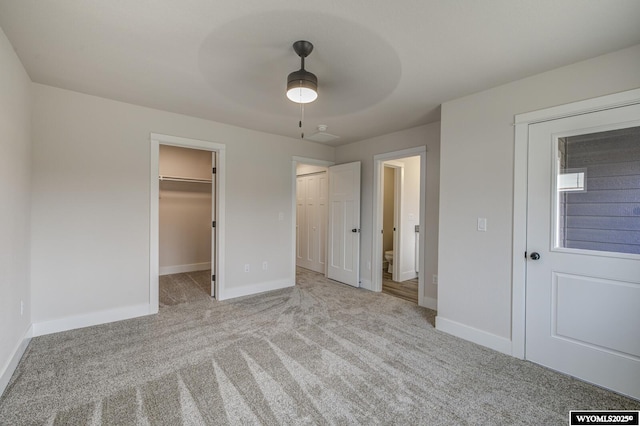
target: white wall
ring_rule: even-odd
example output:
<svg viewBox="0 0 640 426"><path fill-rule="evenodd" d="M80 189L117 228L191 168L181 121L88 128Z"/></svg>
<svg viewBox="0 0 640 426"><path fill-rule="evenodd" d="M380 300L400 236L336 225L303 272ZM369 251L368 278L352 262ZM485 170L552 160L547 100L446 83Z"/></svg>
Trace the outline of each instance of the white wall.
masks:
<svg viewBox="0 0 640 426"><path fill-rule="evenodd" d="M516 114L640 87L640 44L630 48L554 70L445 103L442 107L442 122L440 208L438 327L503 351L508 351L511 334L511 284L514 130L512 123ZM476 232L478 216L488 218L487 232Z"/></svg>
<svg viewBox="0 0 640 426"><path fill-rule="evenodd" d="M1 28L0 30L0 226L0 394L2 393L25 347L25 337L30 325L31 312L29 274L31 147L31 81ZM21 302L24 302L24 312L20 312Z"/></svg>
<svg viewBox="0 0 640 426"><path fill-rule="evenodd" d="M211 269L212 223L212 183L179 182L168 180L161 180L159 184L159 257L160 275L201 270ZM212 152L166 145L159 145L159 175L164 176L211 180L212 174Z"/></svg>
<svg viewBox="0 0 640 426"><path fill-rule="evenodd" d="M32 283L34 327L51 330L59 324L66 325L64 318L87 320L86 316L102 311L119 313L149 304L149 260L150 132L166 134L226 144L226 284L226 293L259 291L265 283L273 287L293 284L291 207L292 203L291 164L293 155L333 161L333 148L309 142L252 131L214 122L132 105L34 83L33 142L34 155L32 243ZM261 270L262 261L269 261L269 271ZM243 265L251 264L251 272L244 273ZM48 321L54 321L54 327L47 326Z"/></svg>
<svg viewBox="0 0 640 426"><path fill-rule="evenodd" d="M425 248L422 252L425 260L425 278L437 273L438 255L437 251L438 243L438 223L440 140L440 123L432 123L413 128L341 146L336 149L336 163L345 163L355 161L362 161L361 230L361 281L371 283L372 277L372 271L368 266L372 259L373 203L373 181L374 155L397 151L409 148L427 146L426 192ZM437 288L426 278L424 296L433 300L437 298Z"/></svg>

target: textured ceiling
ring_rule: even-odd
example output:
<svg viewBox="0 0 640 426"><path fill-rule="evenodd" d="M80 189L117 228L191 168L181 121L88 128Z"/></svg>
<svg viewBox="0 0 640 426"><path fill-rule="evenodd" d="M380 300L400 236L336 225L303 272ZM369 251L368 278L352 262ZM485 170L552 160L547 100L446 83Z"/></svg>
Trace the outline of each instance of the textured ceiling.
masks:
<svg viewBox="0 0 640 426"><path fill-rule="evenodd" d="M341 136L334 146L438 120L442 102L567 64L640 43L640 1L634 0L395 0L317 0L313 2L297 0L0 0L0 25L9 38L33 81L71 90L287 136L298 137L299 106L285 99L286 74L299 68L299 60L291 46L294 41L305 38L316 46L305 67L319 77L319 99L305 108L305 127L308 135L319 124L329 125L328 132Z"/></svg>

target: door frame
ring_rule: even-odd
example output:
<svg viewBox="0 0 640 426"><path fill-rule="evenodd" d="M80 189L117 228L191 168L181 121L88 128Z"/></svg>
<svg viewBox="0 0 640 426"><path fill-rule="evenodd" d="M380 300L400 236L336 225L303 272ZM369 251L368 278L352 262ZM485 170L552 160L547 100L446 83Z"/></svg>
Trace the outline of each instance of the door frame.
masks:
<svg viewBox="0 0 640 426"><path fill-rule="evenodd" d="M384 176L383 172L384 162L409 157L420 156L420 200L419 223L420 229L418 242L420 255L418 261L419 268L418 275L418 306L425 306L424 289L425 285L424 272L424 259L427 254L425 248L426 204L426 164L427 146L418 147L374 155L373 204L373 220L372 257L371 261L372 273L372 291L382 292L382 259L381 255L383 244L382 234L378 232L382 227L383 180Z"/></svg>
<svg viewBox="0 0 640 426"><path fill-rule="evenodd" d="M292 250L291 254L292 258L292 265L291 274L292 280L295 284L296 274L296 245L297 207L297 168L298 164L304 164L320 166L328 168L329 167L335 165L335 162L310 158L306 157L292 156L292 178L291 199L292 237L291 244ZM324 276L326 277L327 273L327 265L325 264ZM326 258L326 246L325 248L325 260Z"/></svg>
<svg viewBox="0 0 640 426"><path fill-rule="evenodd" d="M149 271L150 275L149 288L149 314L158 313L159 307L159 182L158 178L159 172L159 145L169 145L200 150L216 152L217 156L215 187L211 187L215 194L216 209L212 213L216 222L216 233L211 235L215 240L215 249L214 258L216 279L214 283L216 300L224 300L224 292L225 220L225 156L226 145L208 141L151 133L150 138L150 238Z"/></svg>
<svg viewBox="0 0 640 426"><path fill-rule="evenodd" d="M613 94L515 115L514 119L515 133L514 158L513 226L512 263L512 323L511 348L512 356L522 359L526 358L525 338L526 320L526 259L524 255L527 249L528 156L529 126L537 123L631 105L640 103L640 88Z"/></svg>

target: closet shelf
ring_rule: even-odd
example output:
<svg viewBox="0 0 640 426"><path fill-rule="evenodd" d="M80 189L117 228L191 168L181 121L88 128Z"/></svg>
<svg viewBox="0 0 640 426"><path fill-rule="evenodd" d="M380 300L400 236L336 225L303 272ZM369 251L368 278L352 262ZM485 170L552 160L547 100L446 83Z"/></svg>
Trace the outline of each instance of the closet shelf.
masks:
<svg viewBox="0 0 640 426"><path fill-rule="evenodd" d="M200 183L211 184L213 180L209 179L205 179L193 178L186 177L170 176L160 175L159 178L160 181L184 182L195 183Z"/></svg>

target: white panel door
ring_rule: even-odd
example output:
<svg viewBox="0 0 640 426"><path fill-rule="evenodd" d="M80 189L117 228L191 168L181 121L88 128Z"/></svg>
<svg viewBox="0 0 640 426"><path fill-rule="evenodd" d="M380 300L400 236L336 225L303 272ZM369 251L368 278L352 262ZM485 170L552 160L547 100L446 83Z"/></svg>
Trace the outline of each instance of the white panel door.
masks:
<svg viewBox="0 0 640 426"><path fill-rule="evenodd" d="M640 104L533 124L529 126L526 305L526 358L532 361L635 398L640 398Z"/></svg>
<svg viewBox="0 0 640 426"><path fill-rule="evenodd" d="M328 278L357 287L359 286L360 217L360 162L355 162L329 167L329 196L328 263L327 274Z"/></svg>
<svg viewBox="0 0 640 426"><path fill-rule="evenodd" d="M307 249L308 244L307 239L308 234L307 232L308 226L306 222L308 216L306 210L306 197L308 181L303 177L297 177L296 182L296 266L306 267Z"/></svg>
<svg viewBox="0 0 640 426"><path fill-rule="evenodd" d="M297 177L296 192L296 265L308 269L325 274L325 268L327 229L327 172L321 172Z"/></svg>

